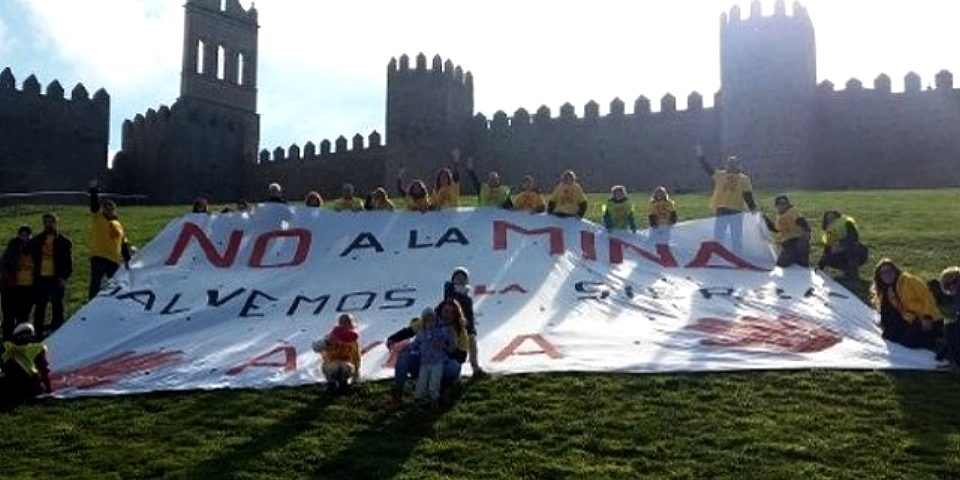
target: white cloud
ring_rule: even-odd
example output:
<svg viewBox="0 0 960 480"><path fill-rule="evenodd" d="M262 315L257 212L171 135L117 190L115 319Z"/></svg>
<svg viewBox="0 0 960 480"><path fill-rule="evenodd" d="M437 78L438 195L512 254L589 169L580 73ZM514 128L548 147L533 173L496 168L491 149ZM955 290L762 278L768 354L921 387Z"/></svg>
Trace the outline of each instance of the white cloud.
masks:
<svg viewBox="0 0 960 480"><path fill-rule="evenodd" d="M0 53L4 53L6 51L10 48L9 41L10 43L10 38L7 27L4 22L0 19Z"/></svg>

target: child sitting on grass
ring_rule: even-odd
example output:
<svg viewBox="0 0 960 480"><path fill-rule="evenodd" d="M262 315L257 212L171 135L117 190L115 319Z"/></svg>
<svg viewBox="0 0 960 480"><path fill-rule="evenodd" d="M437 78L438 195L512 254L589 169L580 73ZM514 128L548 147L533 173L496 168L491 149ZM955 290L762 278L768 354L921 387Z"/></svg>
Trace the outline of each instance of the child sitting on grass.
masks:
<svg viewBox="0 0 960 480"><path fill-rule="evenodd" d="M411 348L418 352L420 359L419 374L416 386L416 399L421 406L435 409L439 408L441 382L443 377L444 365L449 357L455 350L456 342L449 328L439 322L431 309L430 313L425 310L421 318L423 322L422 327L411 344Z"/></svg>
<svg viewBox="0 0 960 480"><path fill-rule="evenodd" d="M332 393L345 393L349 390L351 379L353 384L359 383L361 360L359 334L356 329L354 317L349 314L342 314L338 319L338 323L327 336L313 344L313 350L321 354L323 359L322 370L327 382L327 392Z"/></svg>

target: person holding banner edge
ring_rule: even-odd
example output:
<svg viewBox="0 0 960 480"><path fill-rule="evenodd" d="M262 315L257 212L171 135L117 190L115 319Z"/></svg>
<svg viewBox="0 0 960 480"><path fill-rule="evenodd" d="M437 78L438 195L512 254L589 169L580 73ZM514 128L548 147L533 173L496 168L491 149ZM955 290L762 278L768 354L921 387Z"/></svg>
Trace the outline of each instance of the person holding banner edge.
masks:
<svg viewBox="0 0 960 480"><path fill-rule="evenodd" d="M751 212L756 210L756 206L752 192L752 184L750 178L742 172L739 158L732 155L726 158L723 168L713 166L706 159L701 145L697 144L695 149L698 160L704 170L713 179L713 190L710 200L710 207L715 210L714 231L714 238L718 241L722 241L729 229L731 242L733 249L738 252L742 252L743 214L745 205Z"/></svg>
<svg viewBox="0 0 960 480"><path fill-rule="evenodd" d="M914 349L921 348L937 352L943 333L943 317L930 290L925 282L917 277L901 270L892 260L885 258L879 262L874 270L873 283L870 290L871 302L880 312L880 324L883 339Z"/></svg>

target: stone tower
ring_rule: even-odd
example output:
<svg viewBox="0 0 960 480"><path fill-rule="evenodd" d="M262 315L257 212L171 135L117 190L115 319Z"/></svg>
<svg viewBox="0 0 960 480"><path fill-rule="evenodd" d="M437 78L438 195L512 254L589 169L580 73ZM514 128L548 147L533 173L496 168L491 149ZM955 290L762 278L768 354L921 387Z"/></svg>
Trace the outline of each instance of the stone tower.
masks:
<svg viewBox="0 0 960 480"><path fill-rule="evenodd" d="M759 0L751 3L749 18L742 19L739 7L734 6L729 15L721 15L721 138L724 155L736 154L744 160L746 168L760 188L786 187L804 184L814 162L813 148L816 83L816 54L814 29L805 8L794 2L792 15L788 14L783 0L776 0L773 16L763 17Z"/></svg>
<svg viewBox="0 0 960 480"><path fill-rule="evenodd" d="M124 122L122 147L114 162L115 179L127 190L147 194L155 202L183 202L200 195L216 201L230 201L242 198L251 191L250 174L256 166L259 143L259 117L256 106L257 42L258 33L257 12L254 8L244 9L237 0L186 0L185 9L181 95L172 107L161 107Z"/></svg>
<svg viewBox="0 0 960 480"><path fill-rule="evenodd" d="M391 59L387 67L386 141L395 159L409 168L411 174L428 178L435 169L448 163L451 149L456 148L469 152L468 130L473 113L473 81L472 74L453 64L449 59L445 63L439 55L433 57L431 68L428 69L426 56L421 53L416 58L415 68L411 68L408 55L402 55L399 60Z"/></svg>

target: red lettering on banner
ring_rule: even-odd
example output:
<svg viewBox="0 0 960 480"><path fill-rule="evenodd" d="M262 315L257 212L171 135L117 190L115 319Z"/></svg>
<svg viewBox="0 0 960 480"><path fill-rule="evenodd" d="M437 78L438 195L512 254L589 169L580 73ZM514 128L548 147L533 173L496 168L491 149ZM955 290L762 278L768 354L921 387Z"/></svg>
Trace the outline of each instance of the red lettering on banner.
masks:
<svg viewBox="0 0 960 480"><path fill-rule="evenodd" d="M499 292L499 294L514 293L528 293L524 287L519 284L514 283L505 288Z"/></svg>
<svg viewBox="0 0 960 480"><path fill-rule="evenodd" d="M297 353L295 348L290 345L279 345L268 352L257 356L237 366L228 369L225 373L232 376L237 375L250 367L282 367L284 371L294 371L297 367ZM276 354L282 352L284 356L284 361L280 362L275 361L269 362L263 361Z"/></svg>
<svg viewBox="0 0 960 480"><path fill-rule="evenodd" d="M715 318L700 318L686 329L708 334L708 338L701 340L699 344L710 347L737 348L760 348L777 352L798 354L819 352L828 349L842 341L842 337L836 332L798 315L786 314L773 319L748 316L730 320Z"/></svg>
<svg viewBox="0 0 960 480"><path fill-rule="evenodd" d="M581 250L583 258L590 260L597 260L596 245L596 238L595 234L589 231L583 230L580 232Z"/></svg>
<svg viewBox="0 0 960 480"><path fill-rule="evenodd" d="M479 296L488 295L496 293L495 291L491 291L487 289L486 285L482 284L479 284L474 286L473 292L474 296Z"/></svg>
<svg viewBox="0 0 960 480"><path fill-rule="evenodd" d="M516 232L525 235L537 235L548 234L550 241L550 255L561 255L565 251L563 235L563 230L559 227L548 227L528 230L524 228L502 220L495 220L493 226L493 244L494 250L505 250L507 247L507 234L508 230Z"/></svg>
<svg viewBox="0 0 960 480"><path fill-rule="evenodd" d="M665 268L676 268L678 264L667 244L656 244L656 255L638 246L620 239L611 237L609 240L609 262L612 264L621 264L624 260L624 251L629 250L634 253L638 254L645 259L658 264Z"/></svg>
<svg viewBox="0 0 960 480"><path fill-rule="evenodd" d="M239 249L243 234L242 230L235 230L231 232L226 249L222 255L217 250L213 242L199 226L191 222L185 222L165 265L170 266L178 263L192 238L196 240L210 263L217 268L228 268L234 263Z"/></svg>
<svg viewBox="0 0 960 480"><path fill-rule="evenodd" d="M553 344L548 341L540 334L531 334L527 335L520 335L514 338L509 345L508 345L495 356L493 357L492 361L497 362L502 362L512 355L546 355L552 359L557 359L562 357ZM532 341L540 347L540 350L516 351L522 344L528 340Z"/></svg>
<svg viewBox="0 0 960 480"><path fill-rule="evenodd" d="M716 241L702 242L695 258L685 268L708 268L731 269L745 269L757 271L767 271L743 259ZM709 264L714 255L716 255L730 264L730 266L713 266Z"/></svg>
<svg viewBox="0 0 960 480"><path fill-rule="evenodd" d="M122 377L136 373L148 373L152 370L168 366L179 361L183 351L175 351L163 351L140 353L133 351L127 351L111 357L91 363L75 369L63 372L53 372L50 376L53 389L56 390L67 387L71 387L83 390L111 384Z"/></svg>
<svg viewBox="0 0 960 480"><path fill-rule="evenodd" d="M308 230L300 228L271 231L261 235L256 240L253 251L250 258L249 265L254 268L275 268L296 266L302 264L305 260L310 249L312 238L312 233ZM290 261L275 264L263 265L263 258L267 248L271 241L275 239L291 237L296 239L298 243L296 252Z"/></svg>

